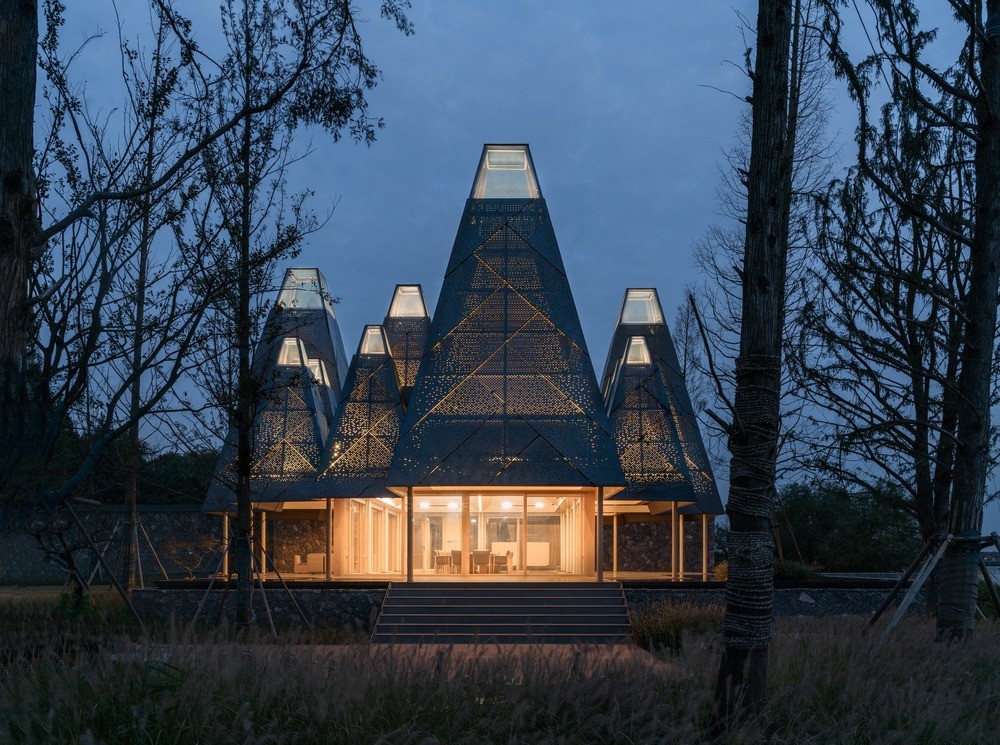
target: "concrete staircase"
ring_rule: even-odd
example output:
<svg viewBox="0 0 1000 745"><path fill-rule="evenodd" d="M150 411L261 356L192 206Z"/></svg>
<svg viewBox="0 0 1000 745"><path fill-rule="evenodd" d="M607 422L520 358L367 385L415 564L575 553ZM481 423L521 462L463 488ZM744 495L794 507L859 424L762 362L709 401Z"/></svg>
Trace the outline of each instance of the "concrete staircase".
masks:
<svg viewBox="0 0 1000 745"><path fill-rule="evenodd" d="M560 644L580 643L587 644L627 643L631 641L631 631L626 604L620 583L593 583L435 582L409 584L393 583L388 590L371 638L372 643L412 643L443 644L462 643L515 644L537 643Z"/></svg>

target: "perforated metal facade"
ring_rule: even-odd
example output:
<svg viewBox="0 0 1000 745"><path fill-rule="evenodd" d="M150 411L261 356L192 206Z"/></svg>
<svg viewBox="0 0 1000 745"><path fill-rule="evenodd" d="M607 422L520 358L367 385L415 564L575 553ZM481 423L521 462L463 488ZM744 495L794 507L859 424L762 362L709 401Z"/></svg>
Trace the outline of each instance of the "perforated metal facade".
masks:
<svg viewBox="0 0 1000 745"><path fill-rule="evenodd" d="M675 349L654 290L628 291L649 294L649 308L646 323L626 322L642 318L631 314L628 292L614 333L602 380L602 389L619 455L625 472L627 487L614 498L659 501L695 502L680 509L681 513L717 515L723 512L720 496L680 369ZM643 342L648 358L638 352L637 339Z"/></svg>
<svg viewBox="0 0 1000 745"><path fill-rule="evenodd" d="M255 499L273 501L302 499L312 492L312 484L324 466L329 434L347 367L341 336L324 278L317 269L291 269L286 272L277 301L272 307L265 324L263 336L255 351L252 370L262 390L252 429L252 479ZM235 503L235 467L237 432L230 426L205 504L206 509L223 509Z"/></svg>
<svg viewBox="0 0 1000 745"><path fill-rule="evenodd" d="M409 399L425 349L430 327L430 322L419 285L404 286L397 286L389 313L383 321L383 327L389 346L400 394L404 407L408 404ZM409 299L409 308L404 307L400 301L404 290L411 291L412 295Z"/></svg>
<svg viewBox="0 0 1000 745"><path fill-rule="evenodd" d="M432 322L426 352L420 366L387 483L392 486L471 485L496 486L620 486L624 480L569 285L543 198L531 199L471 199L467 202Z"/></svg>
<svg viewBox="0 0 1000 745"><path fill-rule="evenodd" d="M351 362L326 457L327 466L312 488L315 497L393 497L385 488L385 480L398 439L403 412L393 360L387 352L379 354L365 354L361 345ZM381 327L367 327L366 332L376 328L382 333Z"/></svg>

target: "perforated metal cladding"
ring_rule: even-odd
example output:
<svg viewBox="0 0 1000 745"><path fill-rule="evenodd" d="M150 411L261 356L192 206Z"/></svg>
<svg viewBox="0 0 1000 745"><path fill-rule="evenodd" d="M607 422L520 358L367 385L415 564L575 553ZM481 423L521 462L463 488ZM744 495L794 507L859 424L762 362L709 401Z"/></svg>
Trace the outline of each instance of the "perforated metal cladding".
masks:
<svg viewBox="0 0 1000 745"><path fill-rule="evenodd" d="M266 320L264 333L254 352L252 372L269 392L261 402L253 426L254 445L252 481L255 499L296 499L310 493L321 466L347 365L346 355L323 275L312 269L316 272L317 286L323 298L321 308L284 308L277 304L273 305ZM236 429L231 427L226 437L204 507L209 510L225 509L235 503L235 488ZM311 374L305 367L283 368L276 364L285 337L301 338L308 358L324 362L329 385L310 384ZM282 287L288 286L293 269L286 272Z"/></svg>
<svg viewBox="0 0 1000 745"><path fill-rule="evenodd" d="M621 485L624 481L558 249L543 200L468 200L431 327L427 349L420 367L387 483L394 486L421 485ZM524 239L527 233L538 245Z"/></svg>
<svg viewBox="0 0 1000 745"><path fill-rule="evenodd" d="M374 497L393 496L385 488L385 480L399 436L403 411L397 385L396 370L389 354L367 355L357 354L352 361L345 383L345 389L331 435L326 468L316 483L316 497Z"/></svg>
<svg viewBox="0 0 1000 745"><path fill-rule="evenodd" d="M665 324L619 324L614 333L602 380L602 390L610 408L611 424L628 482L627 489L615 496L619 499L688 500L690 496L674 496L680 493L676 474L683 474L693 490L696 506L683 508L689 513L717 515L723 512L722 503L707 454L680 370L672 340ZM631 336L644 337L651 356L651 365L619 365ZM663 464L646 444L636 445L642 431L671 432L671 437L662 440L661 454L673 467L673 471L657 470ZM654 419L653 408L659 408L662 417Z"/></svg>
<svg viewBox="0 0 1000 745"><path fill-rule="evenodd" d="M425 317L386 317L383 326L390 349L390 353L396 374L397 383L404 408L408 403L409 395L414 384L421 359L423 355L430 327L430 320Z"/></svg>
<svg viewBox="0 0 1000 745"><path fill-rule="evenodd" d="M630 364L621 366L615 386L610 415L611 425L627 482L628 499L690 501L696 498L674 417L653 392L662 387L656 367L652 364Z"/></svg>

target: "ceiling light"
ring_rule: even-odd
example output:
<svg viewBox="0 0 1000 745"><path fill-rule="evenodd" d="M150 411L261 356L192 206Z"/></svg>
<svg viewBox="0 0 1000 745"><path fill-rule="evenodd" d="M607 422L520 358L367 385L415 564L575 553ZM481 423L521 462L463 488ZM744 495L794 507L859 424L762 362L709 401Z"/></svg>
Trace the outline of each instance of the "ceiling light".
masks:
<svg viewBox="0 0 1000 745"><path fill-rule="evenodd" d="M503 501L501 504L501 508L507 510L511 509L512 503L509 501Z"/></svg>
<svg viewBox="0 0 1000 745"><path fill-rule="evenodd" d="M453 511L458 509L459 506L457 502L453 501L452 501L448 503L448 509Z"/></svg>
<svg viewBox="0 0 1000 745"><path fill-rule="evenodd" d="M421 501L419 504L419 508L423 510L427 510L430 506L430 503L427 501Z"/></svg>
<svg viewBox="0 0 1000 745"><path fill-rule="evenodd" d="M541 501L538 501L534 503L534 507L537 509L542 509L545 507L545 503Z"/></svg>

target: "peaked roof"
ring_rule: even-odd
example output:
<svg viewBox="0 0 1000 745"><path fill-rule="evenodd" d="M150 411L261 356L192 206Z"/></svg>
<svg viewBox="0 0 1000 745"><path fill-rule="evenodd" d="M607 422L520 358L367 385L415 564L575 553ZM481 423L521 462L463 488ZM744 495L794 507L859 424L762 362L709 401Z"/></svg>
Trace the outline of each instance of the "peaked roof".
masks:
<svg viewBox="0 0 1000 745"><path fill-rule="evenodd" d="M391 486L445 485L544 486L621 486L624 479L545 202L541 197L527 145L486 145L462 218L387 482Z"/></svg>
<svg viewBox="0 0 1000 745"><path fill-rule="evenodd" d="M325 441L329 432L322 396L326 390L325 386L315 383L301 340L289 338L263 345L268 352L258 355L255 365L264 390L255 414L251 433L253 448L251 465L254 499L265 501L294 500L304 495L306 485L315 478L321 466ZM230 426L204 505L209 510L223 509L236 503L237 428Z"/></svg>
<svg viewBox="0 0 1000 745"><path fill-rule="evenodd" d="M694 501L681 512L704 514L721 514L723 510L720 497L680 368L675 350L655 289L633 288L626 292L602 378L602 390L608 408L611 425L626 476L627 487L616 498L656 501Z"/></svg>
<svg viewBox="0 0 1000 745"><path fill-rule="evenodd" d="M326 456L327 467L310 490L315 497L393 497L385 487L385 480L398 439L403 412L395 370L383 329L379 326L367 326L349 368Z"/></svg>
<svg viewBox="0 0 1000 745"><path fill-rule="evenodd" d="M325 280L318 269L293 268L286 271L277 300L271 308L265 323L263 336L255 348L252 371L260 382L263 392L255 414L253 432L252 475L255 499L296 499L303 495L322 467L322 459L347 367L341 336ZM205 509L221 509L235 502L235 468L237 437L235 426L230 425L205 503Z"/></svg>

